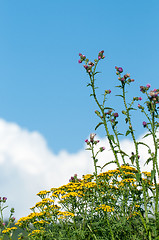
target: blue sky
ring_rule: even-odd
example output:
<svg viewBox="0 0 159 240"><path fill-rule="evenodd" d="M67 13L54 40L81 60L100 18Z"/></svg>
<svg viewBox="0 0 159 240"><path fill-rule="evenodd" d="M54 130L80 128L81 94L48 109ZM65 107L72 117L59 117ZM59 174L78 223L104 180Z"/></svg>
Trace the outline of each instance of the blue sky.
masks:
<svg viewBox="0 0 159 240"><path fill-rule="evenodd" d="M109 1L103 0L99 1L47 0L24 0L0 1L0 168L1 196L7 196L9 206L16 208L16 217L23 217L29 209L37 200L36 193L41 190L64 184L74 173L83 174L93 171L89 153L85 149L84 141L94 129L99 120L94 112L98 108L90 96L91 89L86 87L89 79L82 64L78 64L79 53L85 54L91 60L96 58L100 50L105 50L105 59L100 62L98 70L103 72L97 78L97 83L99 87L97 91L100 99L106 88L112 90L108 105L115 108L121 117L122 101L114 96L120 92L115 86L119 84L115 71L115 66L122 66L125 73L130 73L135 80L129 89L130 97L137 96L143 97L139 89L139 85L151 84L152 88L158 88L159 70L158 72L159 56L159 0L147 1L125 1ZM142 123L146 119L134 111L133 120L137 138L140 138L144 131ZM101 126L97 132L102 144L106 144L106 149L110 149ZM111 160L110 150L101 154L102 161ZM123 139L123 145L126 149L131 151L132 141ZM122 117L119 130L127 131ZM141 162L145 161L145 150L141 148ZM151 140L147 142L152 144Z"/></svg>
<svg viewBox="0 0 159 240"><path fill-rule="evenodd" d="M37 0L31 1L11 1L5 0L0 3L0 102L0 117L9 122L14 122L30 131L39 131L46 139L50 148L57 153L62 149L66 149L70 152L75 152L83 146L83 141L94 128L98 121L94 113L96 106L92 99L89 96L91 90L85 86L89 80L82 66L77 63L78 59L78 53L81 52L92 59L95 58L100 50L104 49L106 58L100 65L99 69L103 72L99 79L98 85L100 86L99 95L107 88L113 91L117 91L114 87L117 83L117 78L115 74L114 65L122 66L136 81L131 91L138 91L140 85L151 83L152 87L156 87L159 75L158 69L159 55L159 29L158 25L159 21L159 5L158 1L74 1L51 1L53 0L41 1ZM142 127L138 124L137 135L143 131ZM118 101L112 97L112 102ZM99 134L102 135L102 130L99 130Z"/></svg>

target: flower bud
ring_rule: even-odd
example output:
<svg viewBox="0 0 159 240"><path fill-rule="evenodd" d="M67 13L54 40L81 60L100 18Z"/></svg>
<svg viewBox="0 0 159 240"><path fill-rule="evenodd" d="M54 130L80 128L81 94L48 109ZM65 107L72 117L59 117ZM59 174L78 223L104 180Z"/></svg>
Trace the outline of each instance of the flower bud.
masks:
<svg viewBox="0 0 159 240"><path fill-rule="evenodd" d="M105 149L105 147L100 147L100 151L103 152Z"/></svg>
<svg viewBox="0 0 159 240"><path fill-rule="evenodd" d="M147 124L144 120L143 122L143 127L146 127L147 125Z"/></svg>
<svg viewBox="0 0 159 240"><path fill-rule="evenodd" d="M94 137L97 135L95 133L91 133L90 136L90 142L93 142L94 141Z"/></svg>

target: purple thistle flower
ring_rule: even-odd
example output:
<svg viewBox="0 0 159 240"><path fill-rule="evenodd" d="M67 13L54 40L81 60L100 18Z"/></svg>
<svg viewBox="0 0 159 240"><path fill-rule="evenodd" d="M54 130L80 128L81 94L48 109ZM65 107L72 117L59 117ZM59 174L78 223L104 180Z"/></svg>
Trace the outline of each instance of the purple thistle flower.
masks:
<svg viewBox="0 0 159 240"><path fill-rule="evenodd" d="M118 117L119 116L118 113L114 113L114 115L113 113L114 117Z"/></svg>
<svg viewBox="0 0 159 240"><path fill-rule="evenodd" d="M146 127L147 125L147 124L144 120L143 122L143 127Z"/></svg>
<svg viewBox="0 0 159 240"><path fill-rule="evenodd" d="M138 97L138 100L142 100L142 97Z"/></svg>
<svg viewBox="0 0 159 240"><path fill-rule="evenodd" d="M5 197L3 197L3 202L6 202L7 198Z"/></svg>
<svg viewBox="0 0 159 240"><path fill-rule="evenodd" d="M85 141L87 144L88 140L88 139L86 139Z"/></svg>
<svg viewBox="0 0 159 240"><path fill-rule="evenodd" d="M101 56L98 56L99 61L101 58Z"/></svg>
<svg viewBox="0 0 159 240"><path fill-rule="evenodd" d="M149 84L147 84L146 87L149 88L152 86Z"/></svg>
<svg viewBox="0 0 159 240"><path fill-rule="evenodd" d="M79 58L78 63L82 63L82 60L80 59Z"/></svg>
<svg viewBox="0 0 159 240"><path fill-rule="evenodd" d="M86 70L88 67L87 65L83 65Z"/></svg>
<svg viewBox="0 0 159 240"><path fill-rule="evenodd" d="M81 52L80 54L79 52L79 56L82 56Z"/></svg>
<svg viewBox="0 0 159 240"><path fill-rule="evenodd" d="M119 67L118 70L119 73L122 73L123 72L123 68L121 67Z"/></svg>

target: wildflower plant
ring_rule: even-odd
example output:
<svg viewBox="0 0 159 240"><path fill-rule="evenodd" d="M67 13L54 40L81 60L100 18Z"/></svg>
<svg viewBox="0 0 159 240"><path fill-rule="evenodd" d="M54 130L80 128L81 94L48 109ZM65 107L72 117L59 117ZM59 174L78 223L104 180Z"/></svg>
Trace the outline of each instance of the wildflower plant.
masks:
<svg viewBox="0 0 159 240"><path fill-rule="evenodd" d="M143 223L148 237L151 239L151 233L152 231L149 225L149 220L148 215L149 211L148 206L148 194L146 188L145 182L142 178L139 159L139 145L144 145L147 147L150 158L144 163L147 164L152 161L153 166L150 177L150 182L155 185L155 191L153 191L153 197L155 208L153 214L155 218L156 222L156 233L159 237L159 213L158 199L159 201L158 188L157 177L159 173L157 158L158 151L159 145L159 140L157 137L157 131L159 126L158 117L159 119L158 113L159 93L159 89L155 89L148 92L151 87L149 83L148 85L139 87L141 92L146 95L147 99L145 102L146 108L138 103L138 107L144 115L148 122L143 121L143 127L147 128L148 132L144 137L145 138L150 135L152 135L155 151L153 154L149 146L142 142L138 142L135 137L134 129L132 123L130 116L130 112L133 110L137 110L133 106L135 101L142 100L142 97L134 97L130 103L127 103L126 94L126 86L131 84L135 80L130 78L130 74L123 74L123 67L115 67L119 82L118 88L121 90L121 95L117 95L123 99L124 110L123 108L122 113L125 117L125 121L128 126L125 136L130 134L132 138L135 147L135 151L130 158L132 166L136 167L137 171L136 175L136 179L138 183L142 188L143 192L143 200L145 212L145 219L141 218ZM84 67L90 78L90 83L86 86L90 86L92 89L92 94L99 109L99 110L94 111L100 119L100 123L96 126L96 130L100 125L104 125L107 137L109 141L110 146L115 158L114 163L116 163L121 172L122 170L119 161L119 155L120 155L124 164L126 164L126 159L129 155L121 149L119 138L120 132L118 132L117 127L118 121L116 121L117 117L119 116L118 113L114 113L114 109L105 106L107 98L106 99L107 95L111 93L111 90L106 90L104 94L103 104L99 102L96 94L95 77L97 73L96 68L100 60L104 58L104 51L100 51L98 55L98 59L95 59L93 63L88 60L90 59L82 58L83 55L79 54L81 60L81 64L84 60L85 64ZM113 131L113 135L110 134L108 126L109 121L111 123L111 127ZM125 173L122 171L122 177L125 178ZM105 111L109 108L108 112Z"/></svg>
<svg viewBox="0 0 159 240"><path fill-rule="evenodd" d="M159 239L159 219L158 192L159 186L157 180L159 174L157 157L158 157L159 140L157 137L157 131L159 126L158 117L159 89L154 89L150 91L150 84L140 87L141 92L145 94L146 100L142 105L142 96L132 98L131 102L127 102L126 88L135 81L131 79L130 74L123 74L123 67L115 67L119 84L117 86L122 93L118 96L122 98L124 107L120 114L111 107L107 106L107 99L111 93L110 89L104 91L102 104L99 101L96 92L95 77L98 73L96 70L98 63L105 58L104 51L100 51L97 58L92 62L84 55L80 53L79 64L84 63L84 67L89 77L90 81L87 86L91 87L92 91L91 96L93 96L98 108L95 112L100 121L94 130L103 125L111 149L115 159L111 159L102 166L98 166L98 155L104 151L105 147L98 147L99 143L95 133L90 133L90 138L85 140L88 151L91 151L94 168L94 172L90 174L84 175L79 179L76 173L69 180L67 184L59 187L50 189L50 191L41 191L37 194L41 199L31 209L32 212L26 217L19 219L16 225L26 230L29 234L26 238L21 235L18 239L48 239L65 240L69 239L74 240L102 240L106 239L111 240L119 240L124 239L135 240ZM152 135L154 146L154 152L146 143L137 141L135 137L135 132L131 118L131 111L138 109L143 113L144 118L143 127L148 130L144 138ZM144 145L147 149L149 156L145 163L153 166L150 172L141 172L140 156L139 145ZM131 136L134 144L135 151L130 154L126 153L121 147L119 139L120 135ZM120 133L118 129L118 122L122 113L125 119L126 129L125 133ZM116 163L116 169L112 170L104 171L105 166ZM135 108L136 103L140 102Z"/></svg>
<svg viewBox="0 0 159 240"><path fill-rule="evenodd" d="M9 206L6 206L6 204L7 198L5 197L0 197L0 239L6 239L6 237L8 237L7 239L12 239L12 236L14 232L17 228L12 226L15 221L14 215L13 217L15 210L14 212L14 208L11 208L10 213L9 220L7 224L6 223L4 220L3 211Z"/></svg>

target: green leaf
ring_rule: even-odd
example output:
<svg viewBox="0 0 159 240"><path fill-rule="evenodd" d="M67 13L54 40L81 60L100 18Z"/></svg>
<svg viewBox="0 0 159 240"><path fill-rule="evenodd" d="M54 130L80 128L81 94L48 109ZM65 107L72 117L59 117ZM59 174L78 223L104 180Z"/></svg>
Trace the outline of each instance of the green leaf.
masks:
<svg viewBox="0 0 159 240"><path fill-rule="evenodd" d="M108 137L112 142L113 140L114 145L115 143L114 136L112 135L108 135Z"/></svg>
<svg viewBox="0 0 159 240"><path fill-rule="evenodd" d="M151 170L151 184L155 176L155 170Z"/></svg>
<svg viewBox="0 0 159 240"><path fill-rule="evenodd" d="M150 133L149 133L143 136L145 137L142 138L145 138L150 135L152 134Z"/></svg>
<svg viewBox="0 0 159 240"><path fill-rule="evenodd" d="M136 174L136 178L139 183L141 179L141 173L136 173L135 176Z"/></svg>
<svg viewBox="0 0 159 240"><path fill-rule="evenodd" d="M140 211L138 211L139 214L142 222L145 228L146 232L147 233L148 233L147 226L145 225L147 225Z"/></svg>
<svg viewBox="0 0 159 240"><path fill-rule="evenodd" d="M131 130L127 130L126 134L124 135L126 136L131 133Z"/></svg>
<svg viewBox="0 0 159 240"><path fill-rule="evenodd" d="M102 126L103 122L100 122L100 124L99 122L95 128L95 131L101 124Z"/></svg>
<svg viewBox="0 0 159 240"><path fill-rule="evenodd" d="M136 110L138 109L132 108L128 108L128 111L132 110Z"/></svg>
<svg viewBox="0 0 159 240"><path fill-rule="evenodd" d="M140 144L145 146L149 148L150 150L150 147L146 144L142 142L137 142L138 146Z"/></svg>
<svg viewBox="0 0 159 240"><path fill-rule="evenodd" d="M122 133L117 132L119 133L116 134L123 136L125 135Z"/></svg>
<svg viewBox="0 0 159 240"><path fill-rule="evenodd" d="M95 72L94 75L99 74L97 73L102 73L100 72Z"/></svg>
<svg viewBox="0 0 159 240"><path fill-rule="evenodd" d="M105 166L102 167L100 168L102 169L106 166L112 163L116 163L116 161L111 161L109 162L103 165Z"/></svg>
<svg viewBox="0 0 159 240"><path fill-rule="evenodd" d="M119 152L126 156L130 156L124 152L125 151L120 150Z"/></svg>
<svg viewBox="0 0 159 240"><path fill-rule="evenodd" d="M148 158L144 165L144 167L147 163L147 166L149 162L153 160L153 158L149 157L151 158Z"/></svg>
<svg viewBox="0 0 159 240"><path fill-rule="evenodd" d="M135 156L136 155L132 155L130 158L132 164L134 164Z"/></svg>
<svg viewBox="0 0 159 240"><path fill-rule="evenodd" d="M117 96L124 98L123 97L122 95L114 95Z"/></svg>
<svg viewBox="0 0 159 240"><path fill-rule="evenodd" d="M103 109L107 109L114 110L114 109L110 107L106 107Z"/></svg>

